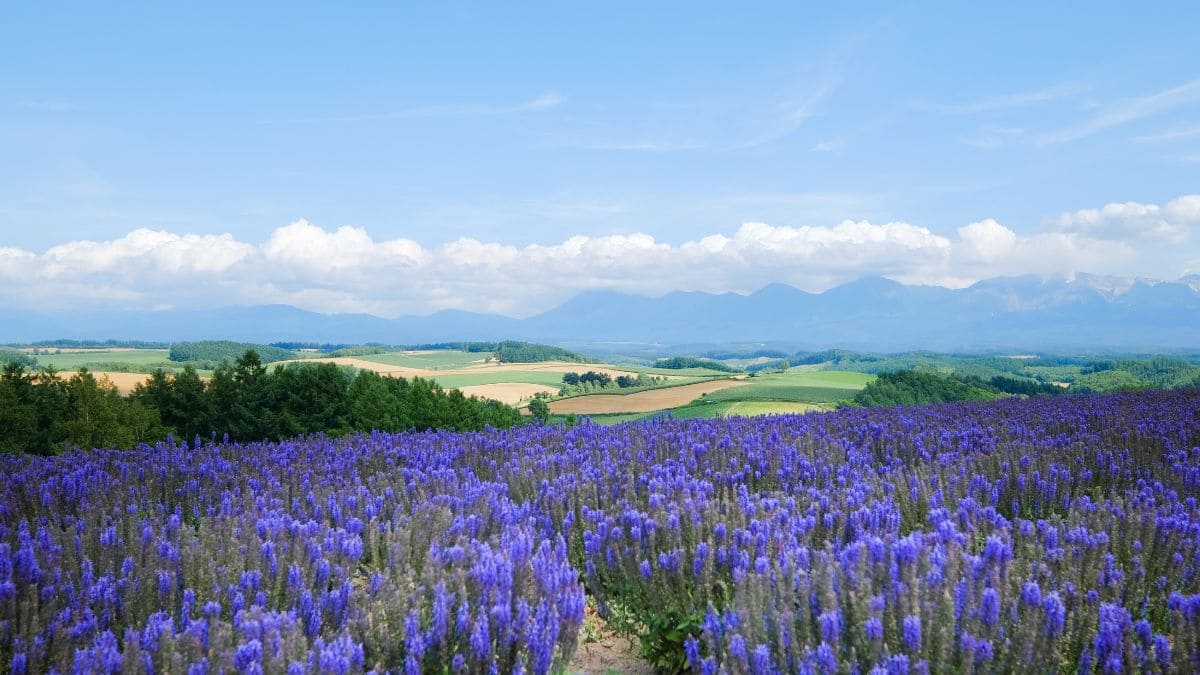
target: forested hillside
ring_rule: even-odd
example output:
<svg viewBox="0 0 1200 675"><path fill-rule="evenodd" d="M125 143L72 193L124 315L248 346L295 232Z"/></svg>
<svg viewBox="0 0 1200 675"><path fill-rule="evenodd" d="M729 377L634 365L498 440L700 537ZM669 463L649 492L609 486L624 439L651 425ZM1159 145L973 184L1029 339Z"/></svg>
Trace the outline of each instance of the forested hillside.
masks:
<svg viewBox="0 0 1200 675"><path fill-rule="evenodd" d="M244 343L220 340L215 341L180 342L170 345L170 361L183 362L204 362L215 363L234 360L240 357L248 350L254 350L263 364L296 358L296 352L276 346Z"/></svg>

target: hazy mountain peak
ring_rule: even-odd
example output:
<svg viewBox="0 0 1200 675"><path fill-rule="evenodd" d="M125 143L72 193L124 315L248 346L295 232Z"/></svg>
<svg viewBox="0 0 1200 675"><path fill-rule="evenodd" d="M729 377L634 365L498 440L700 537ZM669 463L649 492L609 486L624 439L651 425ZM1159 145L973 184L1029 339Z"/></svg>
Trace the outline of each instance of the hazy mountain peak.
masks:
<svg viewBox="0 0 1200 675"><path fill-rule="evenodd" d="M450 309L429 315L385 319L363 314L322 315L282 304L202 310L176 309L140 312L104 311L58 315L51 312L9 311L0 329L0 342L22 342L40 339L136 339L170 341L217 338L256 342L289 341L392 344L513 338L538 341L676 343L786 342L801 347L879 350L918 349L947 350L1009 348L1051 350L1112 349L1142 350L1196 348L1200 343L1200 274L1171 282L1081 274L1072 279L1026 275L985 280L963 289L905 285L883 277L866 277L814 295L783 283L768 284L749 295L676 292L655 298L602 289L582 293L548 312L522 319Z"/></svg>

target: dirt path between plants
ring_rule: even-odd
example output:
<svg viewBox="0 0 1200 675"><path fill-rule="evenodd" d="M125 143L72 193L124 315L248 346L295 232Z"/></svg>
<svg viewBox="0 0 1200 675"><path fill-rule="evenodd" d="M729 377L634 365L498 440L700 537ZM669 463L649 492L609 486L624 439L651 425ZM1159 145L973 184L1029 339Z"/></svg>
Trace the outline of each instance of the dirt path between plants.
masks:
<svg viewBox="0 0 1200 675"><path fill-rule="evenodd" d="M612 631L589 604L585 611L584 625L581 631L578 646L565 671L574 675L609 675L615 673L626 675L652 675L656 672L647 662L641 659L635 642Z"/></svg>

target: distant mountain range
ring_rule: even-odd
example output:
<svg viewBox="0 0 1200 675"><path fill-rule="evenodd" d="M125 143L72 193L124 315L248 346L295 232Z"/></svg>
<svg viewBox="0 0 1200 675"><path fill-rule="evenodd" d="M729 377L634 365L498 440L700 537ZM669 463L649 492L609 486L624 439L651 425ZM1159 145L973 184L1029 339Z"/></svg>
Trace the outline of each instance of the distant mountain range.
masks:
<svg viewBox="0 0 1200 675"><path fill-rule="evenodd" d="M549 343L725 344L768 343L815 349L838 348L883 351L925 349L942 351L1008 349L1035 350L1200 350L1200 275L1169 282L1078 274L1072 281L1028 276L989 279L959 290L930 286L909 286L879 277L865 278L819 293L808 293L783 284L771 284L749 295L676 292L655 298L604 291L586 292L547 312L523 319L458 311L386 319L364 314L319 314L284 305L150 311L75 311L62 314L9 310L0 315L0 342L24 342L42 339L130 339L176 341L215 338L257 342L292 341L347 343L377 342L397 344L465 340L521 339Z"/></svg>

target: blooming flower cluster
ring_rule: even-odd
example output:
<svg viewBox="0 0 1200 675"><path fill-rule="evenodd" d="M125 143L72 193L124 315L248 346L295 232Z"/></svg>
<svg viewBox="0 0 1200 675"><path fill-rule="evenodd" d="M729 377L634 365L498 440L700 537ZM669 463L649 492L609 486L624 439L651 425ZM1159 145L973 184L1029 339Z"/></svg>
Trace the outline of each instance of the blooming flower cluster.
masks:
<svg viewBox="0 0 1200 675"><path fill-rule="evenodd" d="M271 445L162 445L130 452L98 451L48 459L0 458L0 664L13 672L320 672L345 673L384 669L407 672L548 672L571 656L583 617L584 593L562 537L541 535L527 509L507 498L505 486L475 480L450 468L453 434L394 436L376 434L336 442L321 438Z"/></svg>
<svg viewBox="0 0 1200 675"><path fill-rule="evenodd" d="M16 672L126 670L289 672L545 672L561 668L572 655L583 611L583 586L610 620L639 633L646 654L660 667L705 673L1014 671L1197 672L1200 663L1200 391L1188 390L869 410L749 419L647 421L616 426L536 427L475 433L376 434L259 445L181 445L0 461L0 664Z"/></svg>
<svg viewBox="0 0 1200 675"><path fill-rule="evenodd" d="M587 483L571 477L558 483L577 507L587 586L613 614L640 615L661 663L672 663L674 643L683 641L678 664L702 672L876 672L883 673L969 671L1200 672L1200 391L861 410L787 418L628 426L576 445ZM625 461L639 467L633 472L618 469Z"/></svg>

